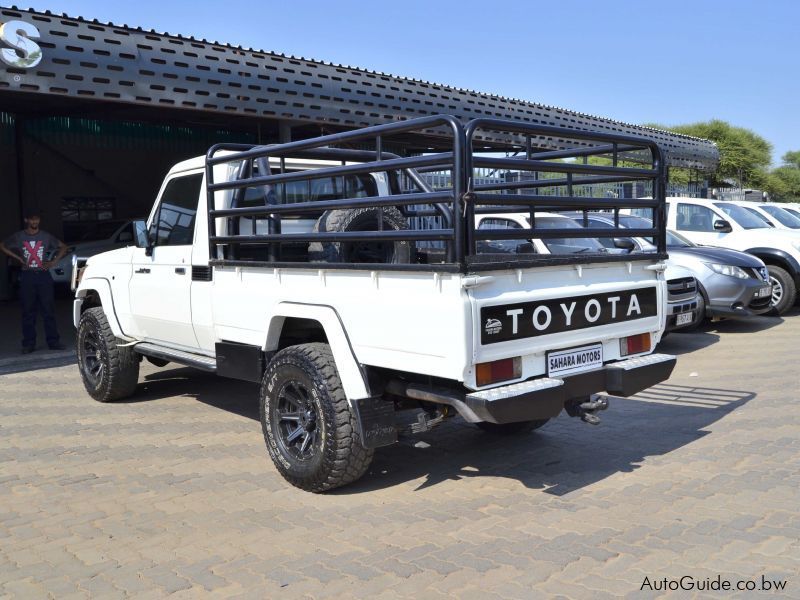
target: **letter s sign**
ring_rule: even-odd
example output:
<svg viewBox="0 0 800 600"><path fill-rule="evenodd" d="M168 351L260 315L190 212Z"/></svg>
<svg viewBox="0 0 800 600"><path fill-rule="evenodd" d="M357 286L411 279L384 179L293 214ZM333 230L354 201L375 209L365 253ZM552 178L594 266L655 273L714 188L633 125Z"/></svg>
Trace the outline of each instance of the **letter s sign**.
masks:
<svg viewBox="0 0 800 600"><path fill-rule="evenodd" d="M0 25L0 40L12 48L0 49L0 59L11 67L29 69L38 65L43 57L40 46L32 40L40 38L40 33L36 27L26 22L13 20Z"/></svg>

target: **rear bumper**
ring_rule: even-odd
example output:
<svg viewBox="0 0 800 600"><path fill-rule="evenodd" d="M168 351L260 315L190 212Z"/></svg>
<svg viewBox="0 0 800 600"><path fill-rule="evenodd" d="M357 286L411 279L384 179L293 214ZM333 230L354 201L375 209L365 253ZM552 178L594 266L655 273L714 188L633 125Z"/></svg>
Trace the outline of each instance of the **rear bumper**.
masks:
<svg viewBox="0 0 800 600"><path fill-rule="evenodd" d="M608 364L601 368L560 379L544 378L467 394L463 401L479 420L499 424L556 417L569 400L604 391L617 396L628 397L667 379L677 363L674 356L663 354L652 354Z"/></svg>

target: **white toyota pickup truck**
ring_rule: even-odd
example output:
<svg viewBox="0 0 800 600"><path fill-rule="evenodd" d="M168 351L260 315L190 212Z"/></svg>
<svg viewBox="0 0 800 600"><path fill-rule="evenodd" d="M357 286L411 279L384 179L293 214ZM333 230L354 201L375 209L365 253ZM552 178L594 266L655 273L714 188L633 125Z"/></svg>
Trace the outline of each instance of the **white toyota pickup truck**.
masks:
<svg viewBox="0 0 800 600"><path fill-rule="evenodd" d="M168 174L147 222L140 225L136 245L93 256L73 269L79 370L88 393L100 402L133 395L143 357L160 366L172 362L260 383L261 421L269 455L288 483L316 493L350 483L365 474L376 447L392 444L402 435L427 431L453 415L495 433L530 431L565 411L595 425L610 395L629 396L670 377L676 358L652 352L665 329L665 168L657 144L643 138L579 132L484 118L464 125L450 116L434 116L270 146L217 145L205 156L177 164ZM492 240L567 239L575 230L537 222L535 214L565 208L651 208L656 216L652 230L586 229L583 237L646 236L657 241L654 252L629 255L559 243L560 253L538 253L532 244L520 243L513 254L492 252ZM652 199L622 199L591 196L592 184L627 180L652 187ZM476 214L529 211L528 228L476 228ZM397 138L396 146L438 131L436 151L424 143L402 157L383 150ZM520 144L484 152L483 133L508 131ZM637 167L616 166L623 151L641 162ZM537 148L537 140L558 138L561 149ZM588 155L610 157L608 166L586 164ZM505 158L499 151L512 150L522 154Z"/></svg>

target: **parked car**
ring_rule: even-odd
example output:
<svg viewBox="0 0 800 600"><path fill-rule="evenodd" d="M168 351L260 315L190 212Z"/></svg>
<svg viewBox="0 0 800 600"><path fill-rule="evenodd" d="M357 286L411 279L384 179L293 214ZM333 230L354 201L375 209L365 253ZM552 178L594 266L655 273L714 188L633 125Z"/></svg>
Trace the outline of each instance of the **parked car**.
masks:
<svg viewBox="0 0 800 600"><path fill-rule="evenodd" d="M611 254L623 251L615 247L612 240L580 236L581 225L566 214L536 213L535 217L538 228L568 228L577 230L575 238L532 239L527 243L517 240L489 240L478 246L480 252L499 252L516 254L530 252L546 254L568 254L600 251L604 249ZM695 278L689 270L668 262L665 276L667 283L666 331L692 327L700 322L703 312L703 298L698 292L698 286ZM528 213L501 213L501 214L476 215L476 229L520 229L530 227ZM650 248L639 250L643 252L654 252L655 248L650 243Z"/></svg>
<svg viewBox="0 0 800 600"><path fill-rule="evenodd" d="M757 212L772 223L774 227L779 229L800 230L800 218L781 207L775 204L763 203L739 202L740 205Z"/></svg>
<svg viewBox="0 0 800 600"><path fill-rule="evenodd" d="M73 256L85 258L107 251L135 244L135 226L136 220L110 220L99 222L82 237L80 241L69 246L66 254L55 266L50 269L50 273L55 283L60 284L69 284L71 275L72 263ZM141 224L141 220L137 221Z"/></svg>
<svg viewBox="0 0 800 600"><path fill-rule="evenodd" d="M772 292L768 271L763 261L753 255L729 249L703 246L698 246L675 232L667 231L668 262L688 269L697 280L702 299L698 313L698 321L708 318L732 317L737 318L758 316L769 311ZM613 216L606 213L589 213L585 216L592 228L611 228L615 225ZM652 221L639 216L619 215L619 225L625 228L648 228L652 226ZM632 251L653 251L652 241L638 237L628 238L634 245ZM571 217L580 222L583 218L583 213L570 213ZM599 241L608 247L613 247L613 241L606 238Z"/></svg>
<svg viewBox="0 0 800 600"><path fill-rule="evenodd" d="M771 307L776 314L784 314L793 306L797 298L797 286L800 281L800 232L770 228L763 221L733 202L683 197L667 197L667 228L678 232L691 241L704 246L718 246L746 252L760 258L767 266L772 287Z"/></svg>
<svg viewBox="0 0 800 600"><path fill-rule="evenodd" d="M794 203L779 203L780 207L791 214L799 218L800 218L800 204Z"/></svg>

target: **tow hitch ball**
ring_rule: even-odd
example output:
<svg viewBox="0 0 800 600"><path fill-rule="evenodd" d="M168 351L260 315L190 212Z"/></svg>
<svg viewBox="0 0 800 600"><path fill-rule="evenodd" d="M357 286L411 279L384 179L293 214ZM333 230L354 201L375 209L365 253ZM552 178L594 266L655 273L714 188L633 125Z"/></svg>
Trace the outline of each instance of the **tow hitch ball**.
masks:
<svg viewBox="0 0 800 600"><path fill-rule="evenodd" d="M609 401L608 397L600 395L595 395L580 399L574 399L566 403L565 408L568 415L572 417L580 417L582 421L592 425L596 425L600 423L600 419L597 413L607 409L609 405Z"/></svg>

